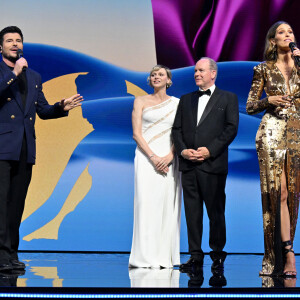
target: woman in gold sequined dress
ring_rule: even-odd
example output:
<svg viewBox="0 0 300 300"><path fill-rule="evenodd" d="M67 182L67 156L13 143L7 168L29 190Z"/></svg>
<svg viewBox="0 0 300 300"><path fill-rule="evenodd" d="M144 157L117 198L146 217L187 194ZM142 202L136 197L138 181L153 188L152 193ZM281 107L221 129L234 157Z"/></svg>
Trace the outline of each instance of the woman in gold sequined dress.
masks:
<svg viewBox="0 0 300 300"><path fill-rule="evenodd" d="M267 34L264 54L266 61L254 67L254 74L250 91L247 102L246 109L249 114L254 114L265 111L256 136L256 147L259 161L262 199L264 235L264 243L265 251L260 275L282 275L286 277L296 277L295 257L292 245L295 234L300 196L300 76L300 72L294 61L293 56L300 56L300 52L298 48L292 53L289 47L289 42L295 42L293 31L289 24L281 21L274 24L269 30ZM260 99L264 90L267 97Z"/></svg>

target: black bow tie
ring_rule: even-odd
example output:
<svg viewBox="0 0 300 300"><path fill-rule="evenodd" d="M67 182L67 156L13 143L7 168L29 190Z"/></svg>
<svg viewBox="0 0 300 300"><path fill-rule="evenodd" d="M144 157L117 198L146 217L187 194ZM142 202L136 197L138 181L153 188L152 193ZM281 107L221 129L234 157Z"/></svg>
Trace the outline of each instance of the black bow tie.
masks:
<svg viewBox="0 0 300 300"><path fill-rule="evenodd" d="M200 97L204 95L206 95L210 96L211 94L211 93L210 89L205 90L207 91L199 91L201 90L197 91L198 96Z"/></svg>

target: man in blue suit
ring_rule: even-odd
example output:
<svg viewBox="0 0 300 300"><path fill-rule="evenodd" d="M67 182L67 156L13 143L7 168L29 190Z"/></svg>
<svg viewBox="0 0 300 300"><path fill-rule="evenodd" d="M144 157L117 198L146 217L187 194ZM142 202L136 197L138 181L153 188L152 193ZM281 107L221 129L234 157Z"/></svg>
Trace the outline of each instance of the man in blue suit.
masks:
<svg viewBox="0 0 300 300"><path fill-rule="evenodd" d="M19 235L19 229L24 208L25 200L32 173L32 167L35 162L36 153L35 144L35 125L36 112L41 119L50 119L63 117L68 115L68 111L76 107L81 105L82 97L78 94L74 95L68 99L64 99L53 105L49 105L43 94L42 87L41 76L36 72L28 68L28 64L25 58L20 57L19 53L23 51L23 35L20 29L14 26L10 26L3 29L0 33L0 51L3 60L0 64L0 271L15 269L25 269L25 264L19 261L18 257Z"/></svg>

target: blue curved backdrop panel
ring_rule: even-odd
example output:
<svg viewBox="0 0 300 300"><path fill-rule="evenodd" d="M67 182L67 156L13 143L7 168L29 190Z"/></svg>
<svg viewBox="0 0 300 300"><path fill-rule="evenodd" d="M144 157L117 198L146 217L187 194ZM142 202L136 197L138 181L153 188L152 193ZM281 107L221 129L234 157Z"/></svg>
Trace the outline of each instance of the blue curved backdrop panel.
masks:
<svg viewBox="0 0 300 300"><path fill-rule="evenodd" d="M132 138L131 115L134 97L127 93L126 80L151 94L151 89L147 84L148 73L129 71L70 50L34 44L26 44L26 55L30 65L41 74L44 81L66 74L88 71L88 75L79 75L76 80L77 91L86 97L82 107L83 115L95 129L82 140L73 153L56 187L47 202L26 219L21 225L21 238L46 224L53 219L63 204L72 186L87 164L89 164L89 172L92 178L92 186L88 193L75 210L68 214L61 223L57 239L47 239L43 238L21 241L21 249L28 250L130 251L133 221L133 189L134 177L133 164L135 144ZM252 71L257 62L225 62L218 64L219 70L217 84L220 88L229 90L239 95L240 123L238 135L230 147L226 213L228 233L227 252L263 252L262 219L259 184L259 173L254 140L261 116L250 116L245 113L245 105L252 77ZM167 93L178 97L195 89L193 77L193 66L172 70L174 83ZM187 251L187 241L184 214L182 216L181 251ZM205 215L203 250L208 251L208 223ZM47 71L40 67L47 56L50 61Z"/></svg>
<svg viewBox="0 0 300 300"><path fill-rule="evenodd" d="M71 122L86 131L72 150L49 196L39 185L41 178L34 176L30 197L34 194L34 200L27 199L33 206L30 212L26 209L20 232L20 250L130 251L133 223L133 189L134 177L133 164L135 144L132 138L131 115L135 92L151 93L152 89L147 84L148 73L132 70L146 70L156 63L168 65L172 70L174 84L167 92L177 97L196 89L193 77L193 64L202 56L209 56L218 61L219 71L217 82L218 87L237 93L239 100L240 122L238 136L230 147L226 205L227 237L226 252L263 252L263 234L258 163L255 148L255 137L262 115L248 116L245 111L245 105L251 83L253 68L262 58L265 35L269 27L278 20L286 20L296 31L299 26L299 16L293 12L300 10L300 2L292 0L277 0L265 1L237 0L191 1L187 7L186 0L134 0L86 1L72 0L72 7L63 1L56 0L43 2L36 0L26 1L16 0L2 7L1 28L11 24L11 12L14 8L16 25L22 27L25 38L24 55L31 68L41 73L44 84L54 92L63 91L65 82L75 78L66 90L75 88L85 99L82 108L82 116L78 116ZM57 133L58 138L49 145L46 134L37 127L37 140L47 146L42 152L66 152L70 137L61 138L59 126L50 127L58 121L49 121L49 130ZM182 209L181 251L187 251L187 241L184 211ZM208 251L208 221L205 215L203 245L204 251ZM38 175L51 181L51 168ZM48 166L56 165L55 155L48 162ZM300 241L296 229L295 250ZM43 164L41 157L37 157L37 164ZM79 22L74 22L74 15Z"/></svg>

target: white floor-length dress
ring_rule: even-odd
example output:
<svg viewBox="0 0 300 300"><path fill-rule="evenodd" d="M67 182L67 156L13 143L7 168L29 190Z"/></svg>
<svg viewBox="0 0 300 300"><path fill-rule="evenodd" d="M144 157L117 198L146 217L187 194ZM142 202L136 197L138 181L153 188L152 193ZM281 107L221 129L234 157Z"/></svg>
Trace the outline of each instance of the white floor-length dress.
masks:
<svg viewBox="0 0 300 300"><path fill-rule="evenodd" d="M129 271L129 276L132 288L151 288L155 287L162 288L178 288L179 286L180 274L179 270L168 268L161 269L145 268L130 268Z"/></svg>
<svg viewBox="0 0 300 300"><path fill-rule="evenodd" d="M134 226L131 252L129 262L129 267L161 268L160 267L170 268L174 265L180 263L180 248L179 244L180 238L181 189L180 175L178 169L178 162L176 158L169 167L169 171L165 176L157 172L148 157L137 146L134 164L135 166L135 185L134 208ZM177 108L179 102L178 98L172 97L167 100L157 105L144 109L142 119L142 133L144 138L153 152L159 156L164 156L169 153L172 145L171 131Z"/></svg>

